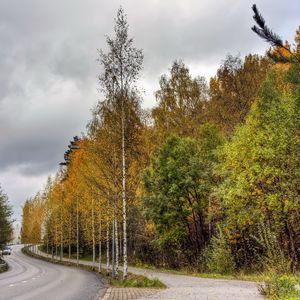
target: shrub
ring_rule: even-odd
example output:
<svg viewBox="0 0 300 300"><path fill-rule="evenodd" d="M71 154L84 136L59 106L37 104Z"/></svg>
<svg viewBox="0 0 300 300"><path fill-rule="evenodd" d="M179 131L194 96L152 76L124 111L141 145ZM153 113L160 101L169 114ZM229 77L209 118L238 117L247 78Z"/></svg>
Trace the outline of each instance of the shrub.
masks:
<svg viewBox="0 0 300 300"><path fill-rule="evenodd" d="M204 256L206 263L206 265L209 271L214 273L225 274L232 273L235 269L236 265L232 254L231 249L227 243L225 237L220 228L219 229L216 235L212 237L210 245L204 250Z"/></svg>
<svg viewBox="0 0 300 300"><path fill-rule="evenodd" d="M276 235L270 228L270 227L265 224L260 224L257 231L257 236L252 236L257 242L263 250L263 252L260 258L260 263L265 271L272 273L283 274L287 274L291 272L292 266L291 268L292 262L291 258L286 257L279 243Z"/></svg>
<svg viewBox="0 0 300 300"><path fill-rule="evenodd" d="M259 290L261 294L273 300L286 299L291 299L289 300L296 299L300 299L300 294L299 290L297 290L295 286L296 284L296 280L292 279L292 278L285 275L279 275L275 273L271 275L269 280L259 286Z"/></svg>

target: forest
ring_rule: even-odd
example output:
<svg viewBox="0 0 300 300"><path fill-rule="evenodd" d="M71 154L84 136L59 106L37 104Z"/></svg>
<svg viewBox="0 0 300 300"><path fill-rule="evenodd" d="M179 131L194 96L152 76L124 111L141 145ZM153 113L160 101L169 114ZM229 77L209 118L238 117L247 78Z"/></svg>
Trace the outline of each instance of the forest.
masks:
<svg viewBox="0 0 300 300"><path fill-rule="evenodd" d="M193 77L184 60L175 60L166 74L160 75L159 88L155 93L156 105L150 111L142 108L142 93L139 81L143 66L143 51L134 46L124 10L119 8L115 21L113 37L107 37L107 49L99 51L98 62L103 72L98 76L102 97L93 110L84 135L72 138L56 176L49 177L45 187L33 197L26 200L23 209L21 238L24 244L42 244L47 253L79 258L90 257L95 267L102 271L100 262L107 264L107 271L112 267L112 275L121 272L126 279L128 265L149 265L161 268L228 274L239 272L259 272L272 268L273 272L290 273L300 270L300 27L295 34L295 43L285 42L267 27L263 18L254 6L255 33L269 43L266 55L249 54L244 57L228 55L208 82L201 76Z"/></svg>

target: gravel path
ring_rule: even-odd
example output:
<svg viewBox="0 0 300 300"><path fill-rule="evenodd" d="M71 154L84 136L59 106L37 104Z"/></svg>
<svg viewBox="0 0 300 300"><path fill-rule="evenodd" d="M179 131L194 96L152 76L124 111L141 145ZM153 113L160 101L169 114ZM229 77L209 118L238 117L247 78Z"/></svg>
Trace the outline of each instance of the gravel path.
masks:
<svg viewBox="0 0 300 300"><path fill-rule="evenodd" d="M129 271L133 273L140 274L150 277L155 277L160 279L168 288L158 293L146 298L148 299L158 299L203 300L256 300L265 299L258 293L257 284L253 282L234 280L208 279L182 275L178 275L167 273L157 272L149 270L144 270L137 268L129 268ZM140 300L145 298L139 298Z"/></svg>

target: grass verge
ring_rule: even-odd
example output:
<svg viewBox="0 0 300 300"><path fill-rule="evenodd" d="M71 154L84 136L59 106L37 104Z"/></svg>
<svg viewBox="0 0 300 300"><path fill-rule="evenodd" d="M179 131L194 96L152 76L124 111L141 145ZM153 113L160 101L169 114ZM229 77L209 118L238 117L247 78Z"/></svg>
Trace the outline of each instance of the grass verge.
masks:
<svg viewBox="0 0 300 300"><path fill-rule="evenodd" d="M159 272L191 276L202 278L215 279L235 280L248 281L256 282L258 283L265 282L271 279L272 274L267 272L249 273L243 272L239 272L232 274L205 273L199 273L192 270L178 270L161 268L150 265L145 264L137 263L138 264L130 265L138 268L142 268L151 270ZM286 275L289 279L300 283L300 272L295 274L290 274Z"/></svg>
<svg viewBox="0 0 300 300"><path fill-rule="evenodd" d="M85 270L92 271L96 273L101 276L105 283L114 287L124 287L147 288L157 288L159 289L167 287L156 278L150 279L146 277L141 275L136 275L128 272L128 278L124 280L122 279L123 275L121 271L117 274L119 275L114 278L111 277L110 274L103 273L100 274L94 270L92 266L85 265L83 264L79 264L78 267ZM34 258L43 260L52 263L59 264L67 266L77 266L76 263L56 260L52 260L52 258L39 255L30 251L29 246L27 246L22 248L22 251L24 254Z"/></svg>
<svg viewBox="0 0 300 300"><path fill-rule="evenodd" d="M157 278L150 279L142 275L138 275L130 273L128 273L128 275L127 279L123 280L122 278L123 276L122 272L119 272L117 276L113 279L112 277L107 275L103 275L106 280L111 286L118 287L125 287L146 288L151 288L162 289L167 287Z"/></svg>
<svg viewBox="0 0 300 300"><path fill-rule="evenodd" d="M257 282L258 283L264 282L270 279L269 273L253 273L239 272L232 274L205 273L204 272L200 273L190 269L181 269L179 270L163 268L164 267L158 267L151 265L139 262L129 262L129 265L132 267L142 268L158 272L167 273L178 275L184 275L202 278L213 279L237 280ZM83 261L92 261L92 256L86 256L80 255L79 259ZM290 274L290 278L296 278L300 283L300 273L295 276L291 275ZM45 247L39 245L39 250L46 254ZM103 255L102 259L102 263L105 264L106 262L106 255ZM71 258L76 260L76 255L72 253ZM68 254L64 253L64 258L68 258Z"/></svg>
<svg viewBox="0 0 300 300"><path fill-rule="evenodd" d="M2 273L8 270L8 265L4 260L0 258L0 273Z"/></svg>

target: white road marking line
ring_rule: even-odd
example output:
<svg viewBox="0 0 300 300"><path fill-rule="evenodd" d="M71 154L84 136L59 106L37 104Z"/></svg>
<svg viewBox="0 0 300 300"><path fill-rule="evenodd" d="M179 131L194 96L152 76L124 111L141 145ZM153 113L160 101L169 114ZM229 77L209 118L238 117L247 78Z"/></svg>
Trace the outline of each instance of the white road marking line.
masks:
<svg viewBox="0 0 300 300"><path fill-rule="evenodd" d="M22 281L22 283L26 283L28 281L24 280L26 281Z"/></svg>
<svg viewBox="0 0 300 300"><path fill-rule="evenodd" d="M13 287L14 285L15 284L10 284L9 287Z"/></svg>

